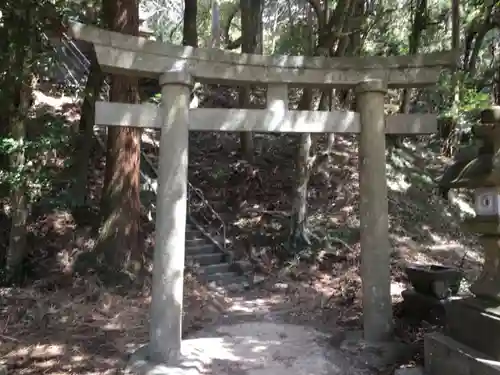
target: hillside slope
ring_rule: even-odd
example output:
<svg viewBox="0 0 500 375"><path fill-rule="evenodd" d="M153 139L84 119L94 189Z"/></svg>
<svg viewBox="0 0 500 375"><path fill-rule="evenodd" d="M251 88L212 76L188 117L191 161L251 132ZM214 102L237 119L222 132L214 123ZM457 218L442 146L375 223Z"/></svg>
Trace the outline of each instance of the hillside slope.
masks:
<svg viewBox="0 0 500 375"><path fill-rule="evenodd" d="M359 230L356 141L354 136L337 137L335 147L343 160L327 179L319 174L312 177L309 192L309 226L320 240L310 249L305 249L292 259L287 252L288 225L294 185L293 165L296 135L256 135L257 156L255 166L249 166L239 160L237 136L233 134L192 133L190 137L190 182L201 190L225 220L231 250L243 256L251 255L264 281L251 290L227 296L220 295L200 284L193 275L185 275L185 315L184 330L186 334L214 322L226 313L257 319L272 312L281 313L286 321L312 325L331 334L339 327L359 327L360 319ZM96 238L87 224L79 225L69 210L63 207L45 207L30 221L30 264L33 268L30 277L22 287L0 288L0 321L4 322L0 338L0 355L10 371L21 374L112 374L123 365L126 354L148 339L149 279L136 291L105 287L96 275L80 278L72 274L72 263L78 253L91 252ZM470 208L464 198L455 206L435 196L433 180L446 164L426 138L405 143L404 148L388 154L387 172L389 191L390 230L392 258L393 296L396 303L405 284L402 268L407 262L421 261L457 265L466 254L464 266L470 279L476 275L482 258L480 249L472 236L463 234L459 229L460 219ZM53 98L37 95L38 105L51 116L65 118L69 127L78 117L78 106L68 103L70 98ZM102 152L96 152L91 183L91 195L97 208L102 179L104 158ZM150 257L154 234L154 225L145 222L145 239ZM62 169L73 155L57 153L54 165ZM9 228L8 220L3 217L2 228ZM410 333L410 341L416 341L415 333Z"/></svg>
<svg viewBox="0 0 500 375"><path fill-rule="evenodd" d="M293 196L295 147L294 136L257 136L256 143L259 150L255 166L251 167L239 160L236 138L230 134L213 134L201 133L191 135L190 156L190 181L201 189L218 212L224 217L235 248L253 248L254 252L261 253L267 250L274 252L282 250L286 247L289 215ZM481 256L473 236L464 234L460 228L461 217L472 212L465 193L459 196L453 203L436 196L434 182L450 161L440 156L437 145L429 145L430 136L417 141L405 140L404 147L387 152L387 173L389 194L390 234L395 272L404 262L419 261L459 264L465 253L466 267L474 278ZM326 180L320 175L312 176L309 192L309 227L323 241L315 246L317 252L322 250L340 257L356 258L358 254L359 230L357 156L356 136L336 137L336 151L344 157L344 163L333 167L330 178ZM337 186L341 180L343 186Z"/></svg>

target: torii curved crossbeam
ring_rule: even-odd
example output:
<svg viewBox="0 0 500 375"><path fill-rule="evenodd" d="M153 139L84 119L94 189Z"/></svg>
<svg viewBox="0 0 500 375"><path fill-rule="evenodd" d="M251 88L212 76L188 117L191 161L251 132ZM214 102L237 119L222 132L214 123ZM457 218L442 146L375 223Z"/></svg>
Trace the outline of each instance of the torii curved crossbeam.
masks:
<svg viewBox="0 0 500 375"><path fill-rule="evenodd" d="M421 87L435 84L442 69L456 66L458 54L452 51L410 56L372 57L339 57L335 58L294 56L269 56L250 54L241 54L216 49L185 47L109 31L79 23L71 22L67 31L73 38L83 40L94 44L99 64L106 72L157 78L164 72L185 66L190 73L197 81L218 83L222 80L237 83L244 82L258 84L284 83L295 86L310 86L314 87L329 86L335 88L353 87L359 83L371 79L380 79L386 82L388 87Z"/></svg>

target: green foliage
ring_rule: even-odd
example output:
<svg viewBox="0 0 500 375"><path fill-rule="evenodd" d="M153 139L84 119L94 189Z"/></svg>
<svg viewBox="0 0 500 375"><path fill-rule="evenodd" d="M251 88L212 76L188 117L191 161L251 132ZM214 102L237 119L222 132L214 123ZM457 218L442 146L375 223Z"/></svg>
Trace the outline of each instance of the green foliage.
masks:
<svg viewBox="0 0 500 375"><path fill-rule="evenodd" d="M181 44L182 40L182 20L183 10L179 1L160 0L156 1L144 1L140 3L141 10L148 15L147 23L158 40Z"/></svg>
<svg viewBox="0 0 500 375"><path fill-rule="evenodd" d="M23 0L19 1L6 1L0 15L0 42L3 53L0 57L0 83L4 89L0 91L0 105L4 110L0 127L0 154L4 162L8 161L12 155L22 149L24 153L24 162L17 167L2 168L0 175L1 192L5 194L24 185L30 202L37 200L51 189L54 175L59 168L51 164L50 155L55 155L69 144L69 131L66 123L57 115L47 115L39 119L33 119L31 113L21 113L18 107L21 85L31 85L31 76L43 77L52 68L55 61L52 48L48 44L47 36L60 35L62 19L76 15L81 6L76 2L64 0ZM23 122L29 136L15 140L11 135L9 126L15 122ZM38 134L30 137L30 133Z"/></svg>
<svg viewBox="0 0 500 375"><path fill-rule="evenodd" d="M459 77L459 100L456 104L456 108L453 108L452 103L450 99L452 95L450 91L451 85L451 75L447 74L442 76L438 89L440 97L436 102L440 115L444 117L454 117L458 115L457 123L461 129L469 129L476 122L480 111L491 105L491 98L488 92L475 84L474 80L465 80L463 73Z"/></svg>
<svg viewBox="0 0 500 375"><path fill-rule="evenodd" d="M154 1L156 2L146 1L141 2L141 6L145 13L150 15L147 20L147 23L152 30L156 38L160 40L170 42L176 44L181 44L183 36L182 33L182 26L183 16L182 12L181 1L172 2L167 0ZM197 9L197 21L198 43L199 47L209 47L212 36L211 31L212 16L211 13L211 1L199 1ZM221 28L226 27L229 14L233 11L235 2L223 0L219 2ZM239 18L239 12L232 21L229 30L229 34L233 40L238 37L240 33Z"/></svg>
<svg viewBox="0 0 500 375"><path fill-rule="evenodd" d="M211 39L211 21L212 23L211 14L211 2L200 2L197 9L197 22L198 44L201 47L209 47Z"/></svg>
<svg viewBox="0 0 500 375"><path fill-rule="evenodd" d="M491 103L491 98L487 93L483 92L477 92L475 88L462 87L461 92L461 100L459 104L459 111L463 112L478 111L482 110L488 107Z"/></svg>
<svg viewBox="0 0 500 375"><path fill-rule="evenodd" d="M156 93L153 97L149 98L149 102L156 104L160 104L161 102L161 97L162 99L161 93Z"/></svg>
<svg viewBox="0 0 500 375"><path fill-rule="evenodd" d="M18 168L11 168L0 170L0 186L2 186L2 190L9 191L16 189L21 185L26 187L29 200L33 202L50 193L54 186L55 177L61 172L63 168L57 159L58 154L67 150L70 144L70 137L71 131L67 123L60 116L46 115L41 118L35 119L30 119L29 128L41 128L44 130L38 135L20 142L9 136L0 138L0 153L8 157L14 153L22 149L24 152L26 162Z"/></svg>
<svg viewBox="0 0 500 375"><path fill-rule="evenodd" d="M304 20L300 20L297 22L288 24L281 27L276 45L275 53L283 55L306 55L307 53L306 49L308 44L307 38L310 28Z"/></svg>

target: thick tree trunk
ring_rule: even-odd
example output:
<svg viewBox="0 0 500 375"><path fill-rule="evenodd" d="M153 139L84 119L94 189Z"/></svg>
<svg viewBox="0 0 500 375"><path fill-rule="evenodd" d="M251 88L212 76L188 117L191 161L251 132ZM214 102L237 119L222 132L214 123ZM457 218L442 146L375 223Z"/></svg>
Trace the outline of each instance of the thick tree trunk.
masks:
<svg viewBox="0 0 500 375"><path fill-rule="evenodd" d="M312 145L311 133L305 133L300 135L300 144L298 152L299 159L297 163L297 180L293 204L295 208L292 215L291 222L291 244L293 249L298 249L304 245L310 245L311 243L308 230L307 229L307 201L309 177L310 177L309 168L309 164L301 162L304 159L309 159Z"/></svg>
<svg viewBox="0 0 500 375"><path fill-rule="evenodd" d="M92 48L88 54L90 61L90 67L85 90L85 94L81 109L81 115L78 128L78 133L75 138L75 153L73 167L74 182L72 195L75 201L75 207L86 206L88 195L89 162L92 158L91 155L94 144L95 103L99 98L103 82L103 75L94 52ZM87 23L94 24L98 19L97 9L89 4L86 10Z"/></svg>
<svg viewBox="0 0 500 375"><path fill-rule="evenodd" d="M307 226L307 205L308 185L311 173L311 152L313 144L311 134L309 133L304 133L300 135L297 151L296 170L297 175L296 179L292 215L290 225L290 244L292 249L298 250L305 245L308 246L311 244L309 233ZM299 110L310 110L312 97L312 93L310 89L305 89L298 107Z"/></svg>
<svg viewBox="0 0 500 375"><path fill-rule="evenodd" d="M262 53L261 34L261 20L262 0L240 0L241 18L241 28L242 32L241 41L241 49L242 53ZM249 132L240 132L240 139L242 156L249 162L254 163L254 149L253 134ZM239 93L239 103L242 108L248 108L249 102L250 90L246 87L241 87Z"/></svg>
<svg viewBox="0 0 500 375"><path fill-rule="evenodd" d="M452 12L451 16L452 20L452 37L451 46L453 50L459 50L460 46L460 9L459 0L452 0ZM457 120L459 115L458 110L460 99L460 83L459 70L454 68L451 85L452 87L452 114Z"/></svg>
<svg viewBox="0 0 500 375"><path fill-rule="evenodd" d="M494 93L494 100L497 105L500 105L500 59L498 59L497 62L497 68L495 86Z"/></svg>
<svg viewBox="0 0 500 375"><path fill-rule="evenodd" d="M464 55L464 67L471 78L475 75L478 56L485 37L489 31L495 27L495 23L491 22L491 18L494 7L494 1L491 4L485 7L484 13L473 20L468 30L466 41L466 49ZM454 0L453 14L456 16L451 20L454 22L453 35L453 42L458 45L460 36L459 35L459 6L454 2L458 2L458 0Z"/></svg>
<svg viewBox="0 0 500 375"><path fill-rule="evenodd" d="M76 206L84 206L87 200L89 169L89 160L91 160L91 154L94 143L95 107L96 100L98 100L102 83L102 74L95 56L92 55L90 71L86 85L84 101L82 105L81 116L77 136L76 134L75 150L73 196Z"/></svg>
<svg viewBox="0 0 500 375"><path fill-rule="evenodd" d="M311 174L311 155L313 148L313 139L310 133L304 133L300 135L299 142L297 146L296 174L296 182L291 221L290 226L290 248L296 251L301 249L302 247L311 245L310 234L307 227L307 220L308 186ZM316 39L313 31L314 27L313 13L311 8L307 6L307 0L304 4L307 10L307 23L309 27L306 29L307 35L303 35L307 43L309 55L316 55L318 50L324 52L329 50L316 48ZM307 87L303 92L301 99L298 105L298 110L311 110L313 91Z"/></svg>
<svg viewBox="0 0 500 375"><path fill-rule="evenodd" d="M183 27L183 45L196 47L198 43L197 24L197 0L185 0L184 18Z"/></svg>
<svg viewBox="0 0 500 375"><path fill-rule="evenodd" d="M459 69L454 68L452 72L450 88L451 95L450 106L450 111L451 113L445 122L448 126L443 129L447 134L447 138L444 140L441 151L444 155L451 156L456 148L458 147L458 139L456 133L454 131L458 123L459 115L460 93L460 77L461 73ZM451 9L451 23L452 33L451 48L454 50L459 50L460 46L460 13L459 0L452 0ZM467 56L464 56L464 63L466 62Z"/></svg>
<svg viewBox="0 0 500 375"><path fill-rule="evenodd" d="M210 46L213 48L220 48L221 44L221 36L220 13L220 8L218 0L212 0L212 4L211 35L211 41Z"/></svg>
<svg viewBox="0 0 500 375"><path fill-rule="evenodd" d="M29 205L26 186L26 178L23 172L25 168L26 123L32 103L33 85L35 81L31 72L32 42L32 36L23 28L18 29L7 26L9 39L19 42L5 52L11 56L8 60L13 71L9 74L7 92L11 94L10 104L6 109L8 116L8 124L10 136L14 141L17 147L8 157L10 170L17 176L10 187L10 202L11 226L9 236L9 243L5 253L5 279L14 282L20 274L22 264L27 254L27 222L29 214ZM27 8L27 13L21 16L11 9L4 14L6 25L23 25L25 19L30 19L31 11Z"/></svg>
<svg viewBox="0 0 500 375"><path fill-rule="evenodd" d="M105 180L101 206L101 216L103 221L96 252L104 256L105 266L103 276L120 275L127 275L132 278L136 277L142 269L142 245L139 239L141 214L140 207L140 132L139 128L109 127L108 134ZM103 4L104 18L111 30L133 35L138 35L139 24L138 19L138 0L105 0ZM127 76L114 75L111 79L110 101L116 102L135 103L139 100L137 78Z"/></svg>
<svg viewBox="0 0 500 375"><path fill-rule="evenodd" d="M411 31L409 38L409 54L412 55L417 53L419 49L422 33L425 29L427 25L427 0L418 0L414 15ZM412 91L411 89L403 89L399 111L401 113L406 114L410 112L410 108ZM399 147L403 137L397 136L386 136L389 146Z"/></svg>
<svg viewBox="0 0 500 375"><path fill-rule="evenodd" d="M299 250L305 245L307 246L311 244L311 234L307 228L307 205L308 185L310 177L313 171L318 164L311 154L314 146L313 139L309 133L300 135L297 151L296 170L297 174L290 226L290 247L295 251ZM318 25L323 27L318 31L319 37L317 44L312 30L314 25L312 17L312 11L308 9L308 15L309 33L306 37L309 44L309 55L320 55L329 56L333 47L336 43L337 39L332 37L332 29L343 29L348 20L352 2L351 0L341 0L337 5L335 10L327 21L325 12L311 4L316 15L323 18L318 21ZM304 89L302 97L298 107L299 110L311 110L312 92L310 89ZM330 93L324 92L323 99L320 107L327 103L326 99ZM333 148L334 137L330 137L328 147ZM338 42L337 47L343 50L342 54L346 49ZM304 5L309 9L309 4L305 0Z"/></svg>
<svg viewBox="0 0 500 375"><path fill-rule="evenodd" d="M16 185L11 188L11 225L9 243L6 255L5 263L6 279L11 281L15 279L26 256L27 226L27 221L29 213L28 200L26 194L26 185L24 177L21 172L21 174ZM24 82L21 82L19 89L15 93L19 97L15 115L11 124L11 135L18 145L18 149L10 155L10 166L13 171L21 171L25 166L25 154L24 149L26 133L26 120L31 105L32 91L32 76L28 75Z"/></svg>
<svg viewBox="0 0 500 375"><path fill-rule="evenodd" d="M352 20L361 18L364 12L364 2L357 0L349 0L342 4L345 11L335 15L338 19L336 25L342 25L342 32L343 36L339 38L336 48L333 54L336 57L342 57L346 55L352 56L355 52L353 40L354 30L359 29L361 24L355 24ZM324 90L320 104L320 110L326 110L331 111L336 103L334 99L335 95L339 106L344 107L347 103L349 90L330 90ZM326 152L329 153L333 151L335 140L335 133L328 133L327 149ZM330 11L327 3L324 3L325 25L333 15Z"/></svg>

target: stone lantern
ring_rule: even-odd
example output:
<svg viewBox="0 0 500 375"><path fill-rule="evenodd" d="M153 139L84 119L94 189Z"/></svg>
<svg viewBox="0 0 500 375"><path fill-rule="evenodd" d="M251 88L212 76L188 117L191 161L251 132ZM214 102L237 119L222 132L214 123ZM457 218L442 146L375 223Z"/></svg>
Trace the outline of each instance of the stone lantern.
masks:
<svg viewBox="0 0 500 375"><path fill-rule="evenodd" d="M474 130L475 134L483 143L484 152L479 151L478 156L470 162L466 166L455 180L451 182L450 187L455 188L460 187L474 189L474 203L475 217L466 219L462 226L466 231L477 234L485 252L485 261L481 275L474 283L470 289L476 298L484 298L498 301L500 306L500 163L497 159L500 154L500 107L494 107L481 113L481 124L476 126Z"/></svg>
<svg viewBox="0 0 500 375"><path fill-rule="evenodd" d="M474 134L482 144L475 157L466 162L456 178L447 184L449 188L466 188L474 190L474 201L475 217L464 220L463 225L464 230L479 235L479 240L484 250L484 265L481 273L470 289L473 295L455 299L446 305L446 324L445 335L436 333L428 335L425 340L425 350L426 372L432 375L453 372L458 374L483 373L500 374L500 334L500 107L493 107L481 112L481 124L474 126ZM495 366L491 365L495 361Z"/></svg>

